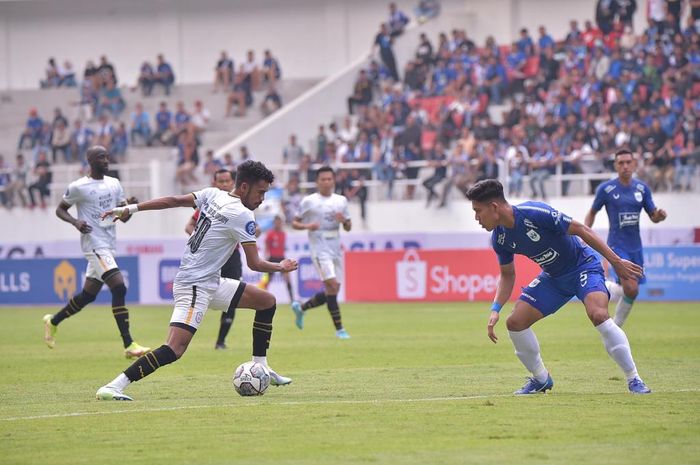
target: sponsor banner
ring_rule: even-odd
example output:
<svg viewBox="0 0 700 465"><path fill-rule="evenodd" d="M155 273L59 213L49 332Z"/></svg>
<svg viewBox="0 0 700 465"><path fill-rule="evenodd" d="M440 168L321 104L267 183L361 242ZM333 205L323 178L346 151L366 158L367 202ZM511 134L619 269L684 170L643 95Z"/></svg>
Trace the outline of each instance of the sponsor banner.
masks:
<svg viewBox="0 0 700 465"><path fill-rule="evenodd" d="M45 304L60 305L64 304L72 297L81 291L85 278L87 262L84 258L55 258L51 259L22 259L0 260L0 304ZM140 303L139 267L138 257L117 257L118 266L123 275L128 289L126 301L132 303ZM98 295L96 302L102 304L111 304L111 294L107 286L103 286L101 291Z"/></svg>
<svg viewBox="0 0 700 465"><path fill-rule="evenodd" d="M352 301L492 301L496 291L500 269L495 255L491 249L475 250L452 250L430 251L410 249L405 251L371 252L346 252L346 298ZM540 269L536 264L524 257L516 256L515 260L516 272L516 281L511 298L517 298L521 287L525 286L540 273Z"/></svg>
<svg viewBox="0 0 700 465"><path fill-rule="evenodd" d="M644 267L647 280L646 284L640 286L640 291L638 299L658 301L681 300L687 301L694 300L700 300L700 245L690 247L649 247L644 249Z"/></svg>

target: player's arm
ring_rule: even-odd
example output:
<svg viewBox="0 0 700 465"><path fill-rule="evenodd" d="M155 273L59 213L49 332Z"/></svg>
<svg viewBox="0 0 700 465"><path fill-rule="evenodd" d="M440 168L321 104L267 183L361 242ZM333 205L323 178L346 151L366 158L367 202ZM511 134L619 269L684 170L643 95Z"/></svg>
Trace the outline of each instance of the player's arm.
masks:
<svg viewBox="0 0 700 465"><path fill-rule="evenodd" d="M280 272L289 272L297 269L298 266L296 260L292 259L285 259L278 263L274 263L263 259L259 255L257 246L255 242L246 242L242 244L246 258L246 262L249 268L254 271L267 273Z"/></svg>
<svg viewBox="0 0 700 465"><path fill-rule="evenodd" d="M593 226L597 212L597 211L592 208L591 208L586 215L584 220L584 224L588 227L590 228Z"/></svg>
<svg viewBox="0 0 700 465"><path fill-rule="evenodd" d="M132 196L127 199L125 199L118 203L117 207L122 207L131 204L138 204L138 200L136 197ZM120 220L124 223L128 222L131 217L131 213L125 217L120 218Z"/></svg>
<svg viewBox="0 0 700 465"><path fill-rule="evenodd" d="M352 225L351 218L347 217L346 217L344 213L339 212L335 214L335 218L341 225L342 223L343 229L347 232L351 231Z"/></svg>
<svg viewBox="0 0 700 465"><path fill-rule="evenodd" d="M62 200L56 209L56 216L62 220L72 225L80 232L84 234L90 233L92 231L92 227L85 222L84 220L80 220L72 216L68 211L72 205Z"/></svg>
<svg viewBox="0 0 700 465"><path fill-rule="evenodd" d="M161 210L180 207L188 207L193 208L196 206L195 201L195 195L191 194L163 197L121 207L106 211L101 216L102 219L110 216L114 216L114 221L123 217L133 214L138 211L157 210Z"/></svg>
<svg viewBox="0 0 700 465"><path fill-rule="evenodd" d="M495 333L495 326L499 320L499 313L501 309L507 302L513 290L515 283L515 272L514 261L509 263L500 265L500 274L495 298L491 308L491 312L487 328L489 337L493 343L497 343L498 338Z"/></svg>
<svg viewBox="0 0 700 465"><path fill-rule="evenodd" d="M572 219L567 232L572 235L576 235L595 250L601 254L614 268L618 276L622 279L629 279L641 277L643 271L640 266L627 260L620 258L599 236L595 234L591 228Z"/></svg>
<svg viewBox="0 0 700 465"><path fill-rule="evenodd" d="M302 217L295 217L292 223L292 228L298 230L305 230L314 231L318 229L320 225L316 222L310 223L304 223Z"/></svg>
<svg viewBox="0 0 700 465"><path fill-rule="evenodd" d="M667 216L667 214L665 210L657 208L656 208L650 213L648 213L650 220L654 223L658 223L665 220Z"/></svg>
<svg viewBox="0 0 700 465"><path fill-rule="evenodd" d="M195 228L196 223L196 219L193 215L188 221L185 227L185 232L189 235L191 235Z"/></svg>

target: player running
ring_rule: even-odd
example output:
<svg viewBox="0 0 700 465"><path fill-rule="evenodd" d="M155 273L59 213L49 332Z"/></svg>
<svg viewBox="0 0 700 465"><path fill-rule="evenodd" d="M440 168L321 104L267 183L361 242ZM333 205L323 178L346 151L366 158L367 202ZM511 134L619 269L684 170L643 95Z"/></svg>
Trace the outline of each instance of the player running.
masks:
<svg viewBox="0 0 700 465"><path fill-rule="evenodd" d="M109 154L104 147L96 145L87 150L87 160L90 167L90 174L70 183L56 211L56 216L72 225L81 233L81 248L88 262L85 281L81 293L71 298L65 306L56 315L48 314L43 317L44 325L44 340L49 348L54 348L58 325L64 320L78 313L86 306L95 300L104 283L108 286L112 295L112 312L121 336L127 358L139 357L150 350L134 341L130 333L129 312L125 305L126 288L124 278L115 259L116 237L116 228L113 222L104 222L100 220L100 215L104 210L127 204L122 186L117 178L107 176L109 165ZM73 217L68 211L74 204L77 208L78 218ZM120 219L125 222L131 217L126 215ZM131 203L135 203L137 199L131 198Z"/></svg>
<svg viewBox="0 0 700 465"><path fill-rule="evenodd" d="M350 339L349 335L343 326L337 298L340 287L340 281L338 274L342 273L343 257L340 241L339 228L341 224L346 232L351 230L352 224L348 209L347 197L334 193L335 183L335 174L332 168L327 165L318 169L316 175L317 193L306 196L301 201L299 212L292 222L293 229L308 231L312 260L325 287L325 292L319 292L302 305L296 301L292 303L292 308L296 316L296 324L299 329L303 329L303 321L305 312L311 308L326 304L336 329L336 336L341 339Z"/></svg>
<svg viewBox="0 0 700 465"><path fill-rule="evenodd" d="M215 345L215 350L222 350L227 349L225 341L235 318L236 306L227 306L223 310L221 315L219 331ZM241 281L242 275L242 265L240 253L240 248L237 244L232 254L221 269L221 276L224 278L229 278ZM220 169L214 173L213 182L212 186L229 193L234 188L234 177L230 170ZM196 210L185 227L185 232L190 236L194 230L199 216L199 210Z"/></svg>
<svg viewBox="0 0 700 465"><path fill-rule="evenodd" d="M517 356L532 375L526 384L513 394L519 395L534 394L552 389L554 383L541 358L539 344L531 326L544 317L553 314L575 295L583 302L588 316L600 334L604 345L610 356L624 372L630 392L640 394L651 392L638 375L626 334L610 318L608 312L608 293L605 286L602 266L591 246L610 262L620 277L631 280L642 275L641 267L616 255L590 228L574 220L542 202L527 202L513 206L505 200L501 182L489 179L477 183L467 191L467 197L472 203L476 219L483 228L492 232L491 243L500 263L500 277L488 324L488 336L495 344L498 338L495 333L500 311L511 295L515 281L514 254L526 255L541 267L542 271L523 291L506 323Z"/></svg>
<svg viewBox="0 0 700 465"><path fill-rule="evenodd" d="M249 160L238 166L235 189L230 193L216 188L208 188L186 195L164 197L107 211L101 216L119 218L145 210L159 210L178 207L199 207L200 214L196 227L187 244L173 286L175 307L171 318L168 338L166 343L141 357L112 381L98 390L96 394L98 400L133 400L122 392L131 383L146 377L157 369L174 362L183 355L209 307L220 309L222 305L256 309L253 326L253 361L268 366L266 356L272 333L272 323L276 308L275 297L269 292L233 279L219 277L221 268L231 255L237 242L242 244L248 266L256 272L288 272L297 269L296 260L286 259L279 263L272 263L259 258L255 237L256 226L253 212L262 202L275 176L261 163ZM272 385L283 385L291 383L291 379L279 375L270 368Z"/></svg>
<svg viewBox="0 0 700 465"><path fill-rule="evenodd" d="M596 214L605 206L609 222L608 245L617 255L643 267L643 253L639 227L640 211L644 209L653 223L658 223L665 220L667 216L665 211L655 206L650 188L641 181L632 177L636 167L636 161L632 152L626 149L615 152L615 167L618 177L603 183L598 187L593 204L586 216L584 222L586 226L593 227ZM639 285L645 283L646 276L623 278L617 276L622 288L623 294L617 303L614 321L621 328L628 317L639 291Z"/></svg>

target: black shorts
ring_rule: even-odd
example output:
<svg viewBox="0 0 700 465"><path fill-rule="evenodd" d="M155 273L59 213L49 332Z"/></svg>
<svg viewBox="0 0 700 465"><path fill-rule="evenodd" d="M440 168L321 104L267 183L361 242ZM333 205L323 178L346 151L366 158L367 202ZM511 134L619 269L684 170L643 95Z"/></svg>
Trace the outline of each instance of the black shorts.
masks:
<svg viewBox="0 0 700 465"><path fill-rule="evenodd" d="M231 256L221 269L221 276L225 278L229 278L233 279L240 280L242 276L242 264L241 260L240 249L237 247Z"/></svg>

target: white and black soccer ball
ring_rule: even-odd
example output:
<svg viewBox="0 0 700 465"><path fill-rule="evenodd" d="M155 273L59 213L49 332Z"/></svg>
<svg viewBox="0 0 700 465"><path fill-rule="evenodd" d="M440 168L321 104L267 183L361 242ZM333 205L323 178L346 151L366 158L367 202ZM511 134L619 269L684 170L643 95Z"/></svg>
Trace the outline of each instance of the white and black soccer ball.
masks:
<svg viewBox="0 0 700 465"><path fill-rule="evenodd" d="M236 392L242 396L258 396L264 394L270 384L270 374L268 368L257 362L250 361L242 364L236 369L233 378L233 384Z"/></svg>

